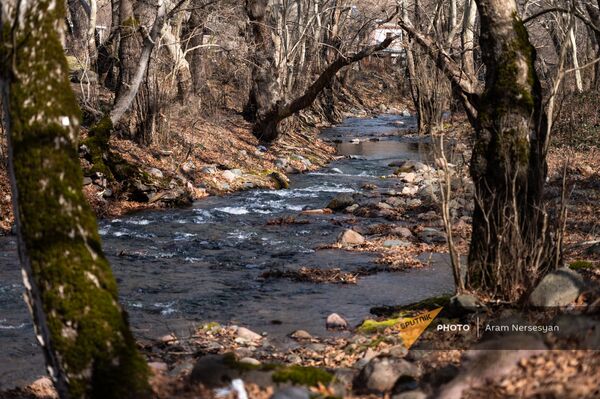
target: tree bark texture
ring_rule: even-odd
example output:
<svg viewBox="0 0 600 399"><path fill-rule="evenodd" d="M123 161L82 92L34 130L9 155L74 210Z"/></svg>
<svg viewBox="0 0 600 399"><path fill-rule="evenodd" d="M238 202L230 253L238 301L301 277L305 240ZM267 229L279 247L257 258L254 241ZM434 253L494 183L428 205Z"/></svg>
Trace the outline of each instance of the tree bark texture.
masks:
<svg viewBox="0 0 600 399"><path fill-rule="evenodd" d="M271 31L274 25L272 19L268 0L246 0L246 10L249 20L249 46L252 54L251 58L253 65L251 73L251 85L249 99L246 108L246 113L248 120L259 123L263 121L281 99L281 89L279 83L276 59L276 50ZM265 130L256 132L266 141L273 141L277 135L277 131Z"/></svg>
<svg viewBox="0 0 600 399"><path fill-rule="evenodd" d="M519 17L515 0L477 0L481 19L481 33L480 40L486 71L485 91L481 97L476 128L476 135L471 164L471 173L475 186L476 196L472 238L469 255L467 283L470 288L486 290L491 293L509 299L516 299L528 289L528 281L535 279L540 272L535 268L540 262L543 233L542 191L546 174L545 151L546 132L543 127L541 89L534 66L536 55L524 26Z"/></svg>
<svg viewBox="0 0 600 399"><path fill-rule="evenodd" d="M57 0L42 0L35 2L3 2L1 18L3 35L0 47L1 85L9 142L9 166L20 256L27 301L32 314L37 338L44 351L48 371L61 398L143 398L149 396L148 369L144 360L137 351L125 314L118 302L117 286L108 262L103 254L95 217L82 193L82 178L77 147L80 113L68 79L68 68L60 38L64 29L65 3Z"/></svg>

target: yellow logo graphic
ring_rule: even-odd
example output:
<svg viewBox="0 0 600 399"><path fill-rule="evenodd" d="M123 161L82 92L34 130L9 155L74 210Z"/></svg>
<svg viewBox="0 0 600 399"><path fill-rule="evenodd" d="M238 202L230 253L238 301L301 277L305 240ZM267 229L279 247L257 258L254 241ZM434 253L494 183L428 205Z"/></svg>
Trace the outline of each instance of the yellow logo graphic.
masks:
<svg viewBox="0 0 600 399"><path fill-rule="evenodd" d="M400 331L399 334L403 341L404 346L408 349L413 345L440 312L443 308L440 307L434 310L422 313L412 318L404 318L400 319L397 325Z"/></svg>

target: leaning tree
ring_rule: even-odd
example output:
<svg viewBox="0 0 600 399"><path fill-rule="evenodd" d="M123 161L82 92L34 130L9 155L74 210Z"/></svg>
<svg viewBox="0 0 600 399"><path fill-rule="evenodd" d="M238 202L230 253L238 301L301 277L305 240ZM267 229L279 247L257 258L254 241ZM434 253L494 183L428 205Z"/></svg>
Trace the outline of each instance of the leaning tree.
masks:
<svg viewBox="0 0 600 399"><path fill-rule="evenodd" d="M48 371L61 398L142 398L150 396L147 364L138 352L124 311L118 303L117 285L109 264L102 250L95 217L82 192L82 173L79 162L77 143L81 116L68 79L68 68L61 41L65 15L65 2L54 0L24 1L10 0L2 2L0 18L2 37L0 44L0 81L9 146L9 171L12 187L19 251L27 302L31 311L37 338L44 352Z"/></svg>

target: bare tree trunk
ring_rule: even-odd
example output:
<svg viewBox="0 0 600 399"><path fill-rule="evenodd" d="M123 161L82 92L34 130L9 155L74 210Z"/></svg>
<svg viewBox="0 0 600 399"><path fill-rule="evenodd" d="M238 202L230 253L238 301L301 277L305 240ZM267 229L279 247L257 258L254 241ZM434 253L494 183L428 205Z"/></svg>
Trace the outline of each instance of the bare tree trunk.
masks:
<svg viewBox="0 0 600 399"><path fill-rule="evenodd" d="M572 25L568 33L571 52L571 58L573 65L575 77L576 88L579 93L583 92L583 83L581 74L581 70L579 68L579 64L577 51L577 44L575 34L575 24Z"/></svg>
<svg viewBox="0 0 600 399"><path fill-rule="evenodd" d="M139 63L141 51L141 38L138 32L140 28L140 22L134 14L134 0L120 0L119 7L119 20L120 40L118 52L119 64L119 72L115 97L115 104L119 103L130 91L133 81L135 72ZM138 113L133 110L130 117L123 127L128 137L135 138L139 123L136 117Z"/></svg>
<svg viewBox="0 0 600 399"><path fill-rule="evenodd" d="M83 61L86 50L84 43L86 43L86 32L88 29L88 17L86 12L79 0L68 0L68 16L70 36L68 38L67 43L72 55L78 58L78 60Z"/></svg>
<svg viewBox="0 0 600 399"><path fill-rule="evenodd" d="M188 43L187 47L189 63L192 67L191 72L193 92L199 95L204 84L203 64L203 54L201 46L203 45L204 29L206 14L200 0L195 0L191 2L192 8L188 22L187 37Z"/></svg>
<svg viewBox="0 0 600 399"><path fill-rule="evenodd" d="M465 4L463 24L463 29L461 37L462 51L462 57L463 69L466 75L472 77L476 77L476 73L474 59L474 32L477 13L477 5L475 0L465 0Z"/></svg>
<svg viewBox="0 0 600 399"><path fill-rule="evenodd" d="M246 108L246 116L251 122L261 121L266 118L266 114L272 110L281 99L281 90L279 85L278 70L276 60L276 50L271 31L273 24L268 0L246 0L246 11L250 20L249 32L249 44L252 54L251 58L253 62L251 87L248 102ZM268 141L273 140L277 137L277 132L262 132L263 138Z"/></svg>
<svg viewBox="0 0 600 399"><path fill-rule="evenodd" d="M172 33L171 28L167 23L163 28L162 35L164 43L173 61L173 74L176 81L178 92L178 98L180 102L183 102L192 89L192 79L190 67L177 37Z"/></svg>
<svg viewBox="0 0 600 399"><path fill-rule="evenodd" d="M600 29L600 11L595 9L593 5L587 2L586 3L586 8L591 19L594 25L595 26ZM595 81L593 86L596 90L600 89L600 63L595 63L595 69L594 79ZM595 38L596 52L596 58L600 58L600 31L594 31L593 33ZM600 10L600 8L600 0L598 0L598 6Z"/></svg>
<svg viewBox="0 0 600 399"><path fill-rule="evenodd" d="M82 192L82 173L80 168L77 144L80 115L76 99L68 82L68 68L60 39L65 15L64 2L51 0L3 3L0 18L0 30L8 34L0 45L2 60L0 81L9 140L9 165L19 249L27 300L33 319L37 338L44 351L48 371L61 398L150 398L147 364L138 353L124 312L118 303L117 286L109 265L102 251L95 218ZM19 43L18 48L9 47L6 43Z"/></svg>
<svg viewBox="0 0 600 399"><path fill-rule="evenodd" d="M530 282L540 275L541 249L544 245L544 215L542 209L542 194L546 171L545 155L546 135L542 114L541 89L534 66L535 52L529 41L527 32L519 17L515 0L478 0L479 11L481 18L481 43L483 59L486 65L486 88L481 98L476 128L476 137L471 164L471 173L476 189L476 198L467 279L468 286L473 289L481 289L491 294L510 299L519 298L529 287Z"/></svg>

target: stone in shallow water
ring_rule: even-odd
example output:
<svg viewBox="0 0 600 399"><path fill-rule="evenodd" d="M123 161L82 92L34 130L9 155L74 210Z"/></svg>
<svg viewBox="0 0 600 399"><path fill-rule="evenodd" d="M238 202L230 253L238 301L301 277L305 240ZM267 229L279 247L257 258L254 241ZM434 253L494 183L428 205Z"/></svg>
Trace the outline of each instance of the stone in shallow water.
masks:
<svg viewBox="0 0 600 399"><path fill-rule="evenodd" d="M290 335L291 338L298 340L306 340L311 339L313 338L311 334L304 330L297 330Z"/></svg>
<svg viewBox="0 0 600 399"><path fill-rule="evenodd" d="M346 320L336 313L332 313L327 317L326 322L326 328L329 329L335 329L344 330L348 328L348 324Z"/></svg>
<svg viewBox="0 0 600 399"><path fill-rule="evenodd" d="M338 242L345 245L357 245L362 244L365 242L365 238L361 235L353 230L347 229L338 237Z"/></svg>

